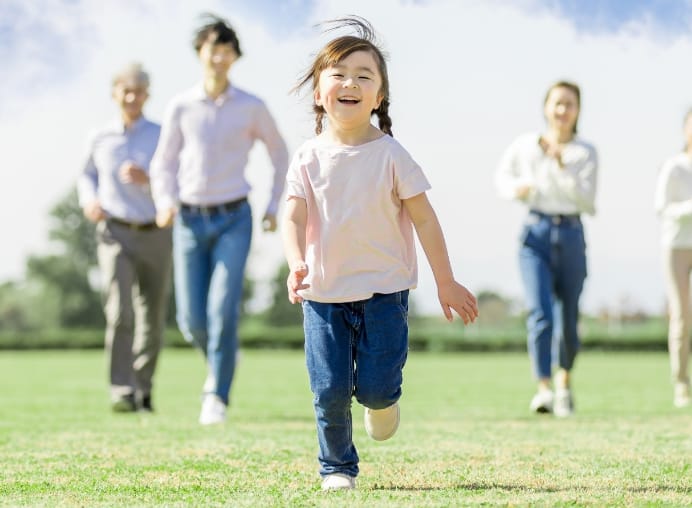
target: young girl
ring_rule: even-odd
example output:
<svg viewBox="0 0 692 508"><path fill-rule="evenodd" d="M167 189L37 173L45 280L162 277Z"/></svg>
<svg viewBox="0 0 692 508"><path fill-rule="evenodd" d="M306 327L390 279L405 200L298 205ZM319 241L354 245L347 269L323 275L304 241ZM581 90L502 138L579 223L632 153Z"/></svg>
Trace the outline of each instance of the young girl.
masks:
<svg viewBox="0 0 692 508"><path fill-rule="evenodd" d="M308 141L297 151L289 168L287 206L282 231L290 273L287 281L289 301L303 303L306 361L314 399L323 490L355 488L359 458L352 439L351 396L365 406L365 430L375 440L389 439L398 428L403 365L406 361L408 345L407 319L409 290L417 285L417 269L413 233L414 227L433 271L443 312L450 322L453 308L465 323L473 322L478 314L475 297L454 279L440 225L425 193L430 186L419 166L393 137L389 114L389 84L384 56L373 41L373 30L367 21L355 17L334 22L355 28L359 35L337 37L323 48L297 88L312 82L317 137ZM380 130L370 123L373 113L378 117ZM329 122L323 131L322 122L325 113Z"/></svg>
<svg viewBox="0 0 692 508"><path fill-rule="evenodd" d="M597 157L594 147L576 136L580 105L580 89L573 83L560 81L549 88L544 101L544 113L548 127L543 134L530 132L517 138L506 151L497 171L496 181L500 194L505 198L519 200L527 206L529 212L523 229L519 256L527 303L528 347L539 389L530 402L530 409L537 413L553 413L560 418L570 416L574 410L570 376L579 347L578 327L579 299L587 273L584 235L581 214L593 214L596 185ZM555 393L551 387L551 370L554 364L558 366L554 381Z"/></svg>
<svg viewBox="0 0 692 508"><path fill-rule="evenodd" d="M670 158L663 164L658 177L655 206L662 223L662 233L661 237L668 296L669 316L668 347L671 371L674 388L673 404L677 407L687 407L692 404L688 363L690 354L690 274L692 270L692 109L685 115L684 132L686 144L684 151Z"/></svg>

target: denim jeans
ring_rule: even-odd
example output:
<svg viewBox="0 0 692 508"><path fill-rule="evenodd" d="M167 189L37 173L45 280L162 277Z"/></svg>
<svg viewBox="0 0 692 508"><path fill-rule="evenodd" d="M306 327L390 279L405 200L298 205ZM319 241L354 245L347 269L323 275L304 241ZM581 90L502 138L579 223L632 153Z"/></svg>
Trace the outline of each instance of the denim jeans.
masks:
<svg viewBox="0 0 692 508"><path fill-rule="evenodd" d="M352 439L352 424L351 403L354 395L359 403L373 409L387 408L401 397L402 371L407 357L408 345L408 289L392 294L375 294L370 299L347 303L320 303L307 300L303 302L306 362L312 393L318 433L320 474L342 473L354 477L358 475L358 454Z"/></svg>
<svg viewBox="0 0 692 508"><path fill-rule="evenodd" d="M578 216L552 216L531 212L524 226L519 258L527 306L528 351L532 360L534 373L537 378L551 378L551 367L555 364L566 370L572 369L579 347L578 325L579 311L579 301L586 275L585 241L582 223Z"/></svg>
<svg viewBox="0 0 692 508"><path fill-rule="evenodd" d="M242 293L245 266L250 247L252 232L252 221L250 205L246 202L233 210L210 214L180 211L175 220L173 234L174 277L178 324L185 338L201 350L206 358L209 370L216 380L215 393L227 404L235 369L236 353L238 345L237 329Z"/></svg>

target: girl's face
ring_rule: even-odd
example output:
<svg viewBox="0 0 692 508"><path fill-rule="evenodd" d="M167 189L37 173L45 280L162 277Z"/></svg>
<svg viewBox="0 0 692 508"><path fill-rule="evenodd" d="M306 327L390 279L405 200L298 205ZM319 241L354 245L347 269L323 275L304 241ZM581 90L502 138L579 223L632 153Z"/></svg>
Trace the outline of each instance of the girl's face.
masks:
<svg viewBox="0 0 692 508"><path fill-rule="evenodd" d="M551 129L561 133L573 133L579 114L579 107L578 98L574 91L565 87L555 87L549 93L544 108L545 117Z"/></svg>
<svg viewBox="0 0 692 508"><path fill-rule="evenodd" d="M206 76L223 79L227 76L231 66L238 58L237 54L230 43L215 43L211 40L207 40L201 47L199 51L199 57L202 64Z"/></svg>
<svg viewBox="0 0 692 508"><path fill-rule="evenodd" d="M326 68L320 73L318 86L314 93L315 104L323 107L331 124L338 128L350 128L365 125L369 125L372 111L378 108L382 99L380 91L382 84L382 80L376 60L373 54L367 51L354 51L334 66Z"/></svg>

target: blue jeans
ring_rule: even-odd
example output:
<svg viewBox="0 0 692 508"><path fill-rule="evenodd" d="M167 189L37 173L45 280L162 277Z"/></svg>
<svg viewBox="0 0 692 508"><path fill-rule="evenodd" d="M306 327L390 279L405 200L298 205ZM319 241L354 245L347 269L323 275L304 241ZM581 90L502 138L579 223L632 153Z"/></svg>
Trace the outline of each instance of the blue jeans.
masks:
<svg viewBox="0 0 692 508"><path fill-rule="evenodd" d="M351 403L354 395L359 403L373 409L382 409L394 404L401 397L402 371L407 357L408 345L408 289L392 294L375 294L370 299L347 303L320 303L307 300L303 302L306 360L316 417L319 451L320 474L342 473L353 477L357 476L359 459L352 437L352 424Z"/></svg>
<svg viewBox="0 0 692 508"><path fill-rule="evenodd" d="M216 213L211 215L181 210L174 223L173 238L174 277L178 324L185 338L201 350L206 358L209 370L217 380L214 392L227 404L235 369L236 352L238 345L237 329L242 293L245 266L250 247L252 232L252 219L250 205L246 202L234 210Z"/></svg>
<svg viewBox="0 0 692 508"><path fill-rule="evenodd" d="M552 365L556 364L561 368L571 371L579 348L578 324L579 314L579 300L587 273L583 226L578 216L550 216L531 211L524 226L519 257L527 307L528 351L532 360L534 373L537 378L550 378Z"/></svg>

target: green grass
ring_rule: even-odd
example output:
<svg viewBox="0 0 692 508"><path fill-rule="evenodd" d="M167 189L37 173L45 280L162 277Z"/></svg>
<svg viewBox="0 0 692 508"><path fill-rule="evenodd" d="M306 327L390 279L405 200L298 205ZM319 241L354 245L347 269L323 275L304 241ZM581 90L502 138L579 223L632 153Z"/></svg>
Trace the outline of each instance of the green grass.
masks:
<svg viewBox="0 0 692 508"><path fill-rule="evenodd" d="M665 353L585 353L580 356L576 372L577 415L568 421L528 414L527 405L533 389L525 354L412 354L406 367L401 429L393 439L379 444L368 439L362 427L362 407L354 405L354 438L361 457L361 471L356 492L320 493L312 406L302 354L295 351L246 351L241 358L228 424L222 429L198 426L199 390L205 374L200 356L188 349L165 349L158 373L154 415L114 415L108 409L104 358L101 352L1 352L0 359L0 506L387 506L540 505L688 506L692 504L692 411L674 410Z"/></svg>

